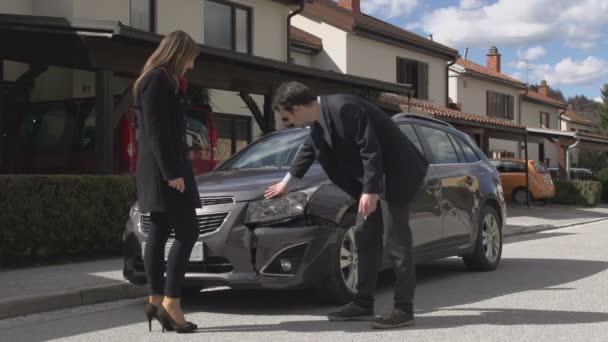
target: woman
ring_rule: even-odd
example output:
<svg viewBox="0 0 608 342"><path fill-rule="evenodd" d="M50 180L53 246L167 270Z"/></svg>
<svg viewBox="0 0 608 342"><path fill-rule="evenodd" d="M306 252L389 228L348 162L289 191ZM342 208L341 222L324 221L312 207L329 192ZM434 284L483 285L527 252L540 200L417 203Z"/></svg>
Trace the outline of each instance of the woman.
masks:
<svg viewBox="0 0 608 342"><path fill-rule="evenodd" d="M134 86L134 101L140 129L138 162L136 175L138 200L141 212L150 212L151 226L144 253L144 262L150 294L149 301L145 308L150 330L152 318L157 317L164 329L181 333L193 332L198 327L185 319L180 302L182 284L190 254L199 234L195 210L201 206L191 164L187 152L185 137L184 111L186 106L184 80L185 71L193 68L194 61L198 54L198 47L194 40L183 31L175 31L166 36L148 60ZM166 270L166 283L164 279L165 266L164 261L165 249L171 230L175 231L175 237L168 256Z"/></svg>

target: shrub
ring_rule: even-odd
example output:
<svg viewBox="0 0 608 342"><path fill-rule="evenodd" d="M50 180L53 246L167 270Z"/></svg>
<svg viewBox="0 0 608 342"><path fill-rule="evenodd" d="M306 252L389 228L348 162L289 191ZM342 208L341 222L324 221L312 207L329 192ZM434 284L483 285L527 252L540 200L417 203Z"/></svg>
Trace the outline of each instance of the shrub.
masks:
<svg viewBox="0 0 608 342"><path fill-rule="evenodd" d="M601 183L594 181L559 181L555 183L556 191L556 196L551 202L557 204L572 205L595 206L599 203L601 194Z"/></svg>
<svg viewBox="0 0 608 342"><path fill-rule="evenodd" d="M604 168L597 173L597 178L600 183L602 183L603 190L602 193L602 199L604 200L608 200L608 168Z"/></svg>
<svg viewBox="0 0 608 342"><path fill-rule="evenodd" d="M122 251L122 232L129 213L129 209L136 196L134 177L128 176L54 176L0 176L0 207L2 211L0 218L0 267L10 267L50 263L120 255Z"/></svg>

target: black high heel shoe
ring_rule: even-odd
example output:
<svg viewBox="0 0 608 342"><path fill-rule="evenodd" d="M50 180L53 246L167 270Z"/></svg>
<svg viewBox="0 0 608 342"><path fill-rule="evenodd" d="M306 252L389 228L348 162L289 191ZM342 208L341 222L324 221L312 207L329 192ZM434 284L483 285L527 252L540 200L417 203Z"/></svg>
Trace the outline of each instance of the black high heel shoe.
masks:
<svg viewBox="0 0 608 342"><path fill-rule="evenodd" d="M157 309L157 316L162 326L163 332L166 330L170 331L174 331L177 333L191 333L195 331L198 327L197 325L191 322L187 322L183 324L178 324L162 306Z"/></svg>
<svg viewBox="0 0 608 342"><path fill-rule="evenodd" d="M149 331L151 331L152 324L152 320L155 318L158 319L162 326L162 323L158 317L157 315L158 309L158 307L150 303L147 303L144 309L144 312L147 318L149 325Z"/></svg>

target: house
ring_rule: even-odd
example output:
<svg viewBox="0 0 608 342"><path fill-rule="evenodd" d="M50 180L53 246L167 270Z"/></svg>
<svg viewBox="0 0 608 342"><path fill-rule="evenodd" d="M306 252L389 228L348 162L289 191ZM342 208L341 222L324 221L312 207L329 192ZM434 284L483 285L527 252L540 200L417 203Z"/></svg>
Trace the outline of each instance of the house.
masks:
<svg viewBox="0 0 608 342"><path fill-rule="evenodd" d="M293 18L293 26L309 35L308 41L317 41L316 49L308 50L307 54L294 51L294 62L337 72L373 78L388 82L411 84L413 91L409 96L383 93L377 97L376 103L389 113L406 112L433 116L449 122L458 128L471 134L486 151L490 136L507 136L515 140L521 140L525 132L525 127L503 115L486 116L485 111L469 102L470 110L460 110L454 106L449 96L448 77L452 66L458 59L458 51L368 15L361 13L361 0L341 0L336 2L327 0L310 0L302 12ZM509 89L508 93L514 97L519 95L518 91L525 88L525 84L513 79L503 79ZM489 86L502 92L502 87Z"/></svg>
<svg viewBox="0 0 608 342"><path fill-rule="evenodd" d="M165 33L179 29L186 31L199 43L201 53L194 69L189 74L191 86L210 90L210 103L217 116L217 127L220 159L225 159L260 134L274 129L278 120L270 105L273 91L282 81L295 80L306 82L321 93L341 91L375 91L404 93L408 91L408 86L340 73L330 73L303 65L290 64L291 45L289 41L291 15L302 9L303 0L183 0L178 7L174 1L164 0L60 0L56 1L36 0L5 0L0 3L0 37L9 48L0 51L0 80L27 91L16 101L37 102L93 98L96 102L97 117L92 122L96 127L98 165L104 173L112 171L113 134L110 129L116 121L110 118L119 107L114 108L113 99L118 96L120 103L131 94L130 87L146 59ZM3 101L0 93L0 120L5 113Z"/></svg>
<svg viewBox="0 0 608 342"><path fill-rule="evenodd" d="M567 105L563 102L550 97L549 87L546 81L542 80L537 91L530 89L522 91L522 123L529 128L539 128L555 130L561 130L560 123L560 114L566 109ZM559 160L560 146L554 139L546 139L545 141L536 143L532 142L528 144L529 159L539 160L549 167L559 167Z"/></svg>
<svg viewBox="0 0 608 342"><path fill-rule="evenodd" d="M448 62L453 61L458 57L458 51L368 15L361 12L361 0L341 0L337 2L326 0L309 0L301 13L293 17L292 24L297 29L322 40L322 49L306 58L300 53L294 53L295 62L321 69L390 82L412 85L414 97L439 106L446 106L448 93L447 84Z"/></svg>
<svg viewBox="0 0 608 342"><path fill-rule="evenodd" d="M527 89L526 83L502 73L501 63L501 55L496 47L492 47L487 55L487 65L482 65L461 57L450 67L449 84L449 95L452 106L466 112L474 113L493 118L510 121L520 126L525 126L522 119L522 111L521 92ZM521 157L521 142L517 139L508 140L497 138L490 138L487 147L483 148L490 157Z"/></svg>
<svg viewBox="0 0 608 342"><path fill-rule="evenodd" d="M561 125L561 129L565 131L580 132L585 133L589 133L593 131L594 121L574 111L570 104L567 108L559 113L559 120Z"/></svg>

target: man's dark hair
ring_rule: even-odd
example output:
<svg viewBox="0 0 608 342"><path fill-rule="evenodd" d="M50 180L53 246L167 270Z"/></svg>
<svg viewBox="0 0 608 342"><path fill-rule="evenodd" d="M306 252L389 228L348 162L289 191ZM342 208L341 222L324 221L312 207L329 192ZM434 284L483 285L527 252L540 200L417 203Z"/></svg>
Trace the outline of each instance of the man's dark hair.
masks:
<svg viewBox="0 0 608 342"><path fill-rule="evenodd" d="M292 110L293 106L300 105L306 105L316 100L317 96L305 85L298 82L284 82L278 87L273 103L273 108L275 111L279 111L279 106L288 111Z"/></svg>

